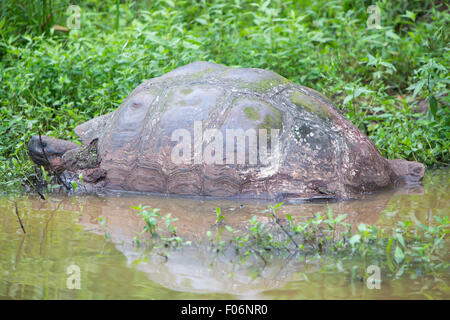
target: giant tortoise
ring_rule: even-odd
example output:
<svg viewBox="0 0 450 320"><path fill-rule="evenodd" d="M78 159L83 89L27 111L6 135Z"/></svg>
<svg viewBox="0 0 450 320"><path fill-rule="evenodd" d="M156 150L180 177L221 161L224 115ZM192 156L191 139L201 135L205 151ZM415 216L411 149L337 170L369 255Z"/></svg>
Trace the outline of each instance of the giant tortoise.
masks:
<svg viewBox="0 0 450 320"><path fill-rule="evenodd" d="M335 199L350 199L362 194L404 183L419 184L424 174L424 166L416 162L385 159L370 140L354 125L341 115L329 100L315 90L296 84L273 72L254 68L233 68L209 62L194 62L142 83L128 96L118 109L77 126L75 132L81 141L82 145L45 136L34 136L27 147L34 162L58 173L64 179L78 179L81 172L86 191L112 190L197 196L230 197L275 200L304 200L320 198Z"/></svg>

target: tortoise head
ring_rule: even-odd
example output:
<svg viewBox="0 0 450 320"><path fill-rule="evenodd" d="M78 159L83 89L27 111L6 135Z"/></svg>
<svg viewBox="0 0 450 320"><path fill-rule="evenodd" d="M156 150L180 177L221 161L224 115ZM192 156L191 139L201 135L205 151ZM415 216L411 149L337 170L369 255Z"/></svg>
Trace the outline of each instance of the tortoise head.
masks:
<svg viewBox="0 0 450 320"><path fill-rule="evenodd" d="M59 173L65 169L63 164L62 157L67 151L72 150L79 147L78 145L72 142L64 140L54 138L46 136L33 136L28 145L29 154L33 162L44 167L46 170L52 169Z"/></svg>
<svg viewBox="0 0 450 320"><path fill-rule="evenodd" d="M420 184L424 176L425 170L425 166L422 164L417 162L400 159L396 159L394 160L388 160L390 166L393 171L395 180L397 184L408 185L414 186Z"/></svg>

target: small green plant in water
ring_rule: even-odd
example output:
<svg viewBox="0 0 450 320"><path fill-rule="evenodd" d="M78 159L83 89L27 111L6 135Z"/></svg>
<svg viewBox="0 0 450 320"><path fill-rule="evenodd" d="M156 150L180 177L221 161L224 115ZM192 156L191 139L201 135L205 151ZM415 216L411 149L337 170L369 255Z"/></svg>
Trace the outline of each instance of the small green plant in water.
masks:
<svg viewBox="0 0 450 320"><path fill-rule="evenodd" d="M225 220L225 218L221 211L221 208L220 207L216 207L216 221L215 225L218 226L222 224Z"/></svg>
<svg viewBox="0 0 450 320"><path fill-rule="evenodd" d="M111 237L109 232L107 232L105 224L105 219L102 217L98 217L98 221L103 230L105 234L105 238L108 239L112 238Z"/></svg>
<svg viewBox="0 0 450 320"><path fill-rule="evenodd" d="M161 244L165 247L176 247L182 245L191 245L190 241L185 241L177 235L177 228L170 223L179 220L176 218L172 218L170 213L163 217L159 214L160 209L156 208L151 208L150 206L146 206L138 205L130 208L138 211L137 215L141 217L144 221L145 225L142 231L138 236L134 238L134 242L138 245L142 245L142 235L148 233L152 236L152 246L156 245ZM166 230L159 228L159 222L163 220Z"/></svg>
<svg viewBox="0 0 450 320"><path fill-rule="evenodd" d="M280 203L270 207L264 212L269 213L271 221L267 222L264 217L253 216L248 222L245 230L238 231L227 225L218 229L216 236L209 230L207 234L216 252L222 252L231 247L245 262L252 253L258 256L266 265L269 260L276 256L291 256L296 255L300 258L310 255L334 257L340 261L351 260L356 262L355 277L361 280L366 276L366 268L370 265L377 265L386 273L390 273L399 278L408 270L412 278L418 274L432 273L436 271L450 268L446 256L445 244L449 229L448 217L435 216L435 224L426 226L422 224L413 227L410 221L402 221L398 223L398 227L391 231L391 236L384 229L379 230L374 226L361 223L355 229L344 221L347 215L343 214L334 216L330 207L326 214L317 213L314 217L298 222L289 214L285 215L285 219L280 218L279 209L284 204ZM222 240L222 230L226 230L232 235L228 242Z"/></svg>
<svg viewBox="0 0 450 320"><path fill-rule="evenodd" d="M145 221L145 225L143 231L143 232L150 233L153 237L157 237L158 235L156 231L157 227L158 219L161 219L161 215L158 213L161 209L154 208L148 207L150 206L144 206L140 205L136 207L131 207L131 209L138 210L138 211L137 215L143 217L141 218Z"/></svg>

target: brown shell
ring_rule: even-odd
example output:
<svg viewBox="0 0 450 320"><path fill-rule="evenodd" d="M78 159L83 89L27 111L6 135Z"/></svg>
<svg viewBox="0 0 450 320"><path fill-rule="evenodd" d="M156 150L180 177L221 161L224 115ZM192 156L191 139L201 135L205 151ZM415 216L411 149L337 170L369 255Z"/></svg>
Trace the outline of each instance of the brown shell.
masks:
<svg viewBox="0 0 450 320"><path fill-rule="evenodd" d="M300 199L321 198L349 198L361 193L388 186L392 183L392 171L388 163L372 143L360 130L339 114L331 102L316 91L296 84L273 72L259 69L231 68L208 62L196 62L174 70L162 76L145 82L136 88L116 111L92 120L76 128L76 132L85 145L98 137L98 150L101 161L100 165L107 173L107 189L204 196L230 196L271 199L288 197ZM176 164L171 161L171 151L178 142L170 140L174 130L184 128L193 135L194 121L202 121L203 130L214 128L223 132L227 129L280 129L280 157L269 165L257 164L210 165L204 163Z"/></svg>

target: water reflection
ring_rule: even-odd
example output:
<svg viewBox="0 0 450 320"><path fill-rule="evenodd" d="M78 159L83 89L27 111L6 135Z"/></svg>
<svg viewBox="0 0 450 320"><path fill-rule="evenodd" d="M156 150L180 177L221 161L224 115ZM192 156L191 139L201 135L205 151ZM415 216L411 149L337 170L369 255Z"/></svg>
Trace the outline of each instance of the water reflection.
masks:
<svg viewBox="0 0 450 320"><path fill-rule="evenodd" d="M107 231L113 236L114 242L129 241L145 226L143 220L136 215L137 211L130 208L139 204L161 209L160 214L171 213L173 217L179 220L173 223L177 228L179 235L188 240L199 240L204 238L208 230L212 230L216 220L216 206L220 207L227 224L238 230L245 228L249 219L256 215L261 220L269 219L268 214L263 212L270 203L264 202L238 202L226 200L199 200L184 198L145 196L117 195L119 196L87 196L74 199L65 197L61 198L53 198L54 202L31 201L32 209L39 212L45 208L54 211L60 210L80 213L77 222L91 232L104 233L105 229L99 223L99 217L103 218L106 222ZM313 217L317 212L325 213L331 207L335 215L342 214L348 214L346 221L356 227L359 223L376 224L380 218L380 214L384 211L391 200L396 199L408 199L413 195L423 196L424 192L424 187L410 189L401 189L391 193L387 192L368 195L362 200L328 203L309 203L292 205L286 204L280 209L280 215L290 214L295 218L300 220ZM398 207L405 207L401 202Z"/></svg>
<svg viewBox="0 0 450 320"><path fill-rule="evenodd" d="M406 296L423 284L407 280L393 283L386 281L383 292L367 291L364 285L351 283L345 273L339 276L323 272L324 265L315 260L276 259L266 264L255 256L246 264L238 264L233 254L218 255L206 249L204 243L206 232L214 228L216 206L221 206L227 224L238 230L244 229L247 221L255 214L260 219L269 219L264 212L268 203L185 199L181 198L123 195L119 196L54 197L45 202L33 196L17 198L0 198L0 243L1 273L0 296L7 298L71 299L75 298L90 299L151 298L161 299L212 298L324 298L353 298L357 297L388 298ZM286 205L282 208L282 214L289 212L296 220L311 217L317 212L326 212L329 205L335 214L348 213L347 222L355 226L362 222L387 227L395 225L398 220L415 220L425 223L434 215L448 215L449 177L448 171L441 171L437 174L428 173L424 188L406 189L368 195L363 200L334 203L313 203ZM196 244L183 250L170 252L168 260L155 254L149 254L131 243L137 232L143 229L144 223L130 207L139 204L160 208L162 214L170 213L179 220L175 222L179 235ZM76 291L66 289L66 267L77 263L82 271L82 290ZM28 235L23 235L13 211L13 200L17 202ZM99 223L99 216L105 220L105 226ZM109 240L105 239L105 232L111 236ZM419 294L411 297L425 297Z"/></svg>

